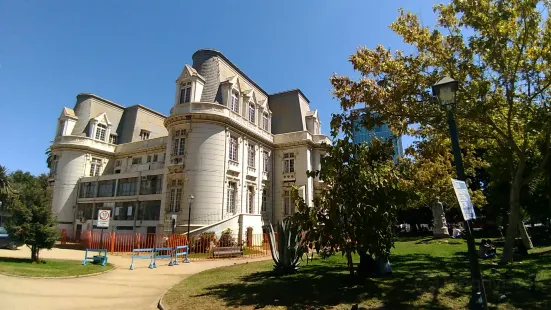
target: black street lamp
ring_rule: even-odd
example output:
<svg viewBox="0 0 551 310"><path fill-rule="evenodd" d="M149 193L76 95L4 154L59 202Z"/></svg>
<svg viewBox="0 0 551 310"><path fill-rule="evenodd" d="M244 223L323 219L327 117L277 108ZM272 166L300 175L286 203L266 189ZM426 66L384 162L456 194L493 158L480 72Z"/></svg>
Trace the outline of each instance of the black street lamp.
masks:
<svg viewBox="0 0 551 310"><path fill-rule="evenodd" d="M187 233L188 247L187 252L190 253L191 246L190 229L191 211L192 205L194 198L194 196L193 195L189 195L188 200L189 207L188 208L188 224ZM184 261L184 263L189 263L188 255L186 255L186 257Z"/></svg>
<svg viewBox="0 0 551 310"><path fill-rule="evenodd" d="M442 108L446 111L450 132L452 147L458 180L465 181L465 174L463 165L456 124L454 116L454 110L456 106L456 93L458 89L458 82L450 77L445 77L432 86L433 96L437 99ZM472 233L470 220L466 220L466 233L469 255L471 279L472 279L472 293L469 305L469 309L487 309L487 300L483 281L479 266L475 243Z"/></svg>
<svg viewBox="0 0 551 310"><path fill-rule="evenodd" d="M189 241L190 239L190 227L191 213L191 209L194 198L194 196L193 195L189 195L188 200L189 207L188 210L188 222L187 237Z"/></svg>

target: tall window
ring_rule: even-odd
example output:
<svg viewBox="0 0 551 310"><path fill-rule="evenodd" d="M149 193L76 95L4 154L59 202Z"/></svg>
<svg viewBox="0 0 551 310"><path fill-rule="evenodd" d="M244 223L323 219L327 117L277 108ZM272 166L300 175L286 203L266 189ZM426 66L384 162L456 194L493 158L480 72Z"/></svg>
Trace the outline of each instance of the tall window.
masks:
<svg viewBox="0 0 551 310"><path fill-rule="evenodd" d="M114 144L118 143L117 142L117 137L118 136L114 135L111 134L109 138L109 143Z"/></svg>
<svg viewBox="0 0 551 310"><path fill-rule="evenodd" d="M267 113L263 113L263 129L266 131L268 131L269 126L268 123L269 118Z"/></svg>
<svg viewBox="0 0 551 310"><path fill-rule="evenodd" d="M267 191L268 190L264 189L262 191L262 201L261 210L262 212L266 212L267 210Z"/></svg>
<svg viewBox="0 0 551 310"><path fill-rule="evenodd" d="M290 191L288 190L284 190L284 195L283 199L284 207L284 215L290 215L291 213L291 200Z"/></svg>
<svg viewBox="0 0 551 310"><path fill-rule="evenodd" d="M185 131L183 130L176 130L174 134L173 144L172 148L172 156L180 156L184 155L185 144L185 140L184 135Z"/></svg>
<svg viewBox="0 0 551 310"><path fill-rule="evenodd" d="M249 214L254 214L254 189L251 185L249 188L248 186L247 209Z"/></svg>
<svg viewBox="0 0 551 310"><path fill-rule="evenodd" d="M99 181L98 186L99 188L98 193L98 197L113 197L115 191L116 181L114 180L107 180L103 181Z"/></svg>
<svg viewBox="0 0 551 310"><path fill-rule="evenodd" d="M161 194L162 190L162 181L163 175L150 175L146 177L145 176L145 181L143 177L140 183L140 190L139 194L142 195Z"/></svg>
<svg viewBox="0 0 551 310"><path fill-rule="evenodd" d="M137 194L137 187L138 179L136 178L124 178L119 180L117 192L117 196L132 196Z"/></svg>
<svg viewBox="0 0 551 310"><path fill-rule="evenodd" d="M140 132L140 136L141 140L146 140L150 138L150 132L146 130L143 130L143 128Z"/></svg>
<svg viewBox="0 0 551 310"><path fill-rule="evenodd" d="M181 104L190 102L191 92L191 82L186 82L188 83L183 84L180 90L180 94L179 103Z"/></svg>
<svg viewBox="0 0 551 310"><path fill-rule="evenodd" d="M229 159L236 162L238 161L238 142L237 137L230 136L229 155Z"/></svg>
<svg viewBox="0 0 551 310"><path fill-rule="evenodd" d="M97 158L92 158L89 175L92 176L99 176L102 164L102 160Z"/></svg>
<svg viewBox="0 0 551 310"><path fill-rule="evenodd" d="M248 147L248 167L254 168L255 166L255 146L251 144L249 144Z"/></svg>
<svg viewBox="0 0 551 310"><path fill-rule="evenodd" d="M264 151L263 154L263 170L264 172L268 172L269 162L269 155L268 151Z"/></svg>
<svg viewBox="0 0 551 310"><path fill-rule="evenodd" d="M232 90L232 94L230 106L231 110L237 113L239 113L239 94L236 90Z"/></svg>
<svg viewBox="0 0 551 310"><path fill-rule="evenodd" d="M227 207L226 212L230 213L234 213L236 212L235 208L236 194L236 190L237 186L236 182L228 182L227 189Z"/></svg>
<svg viewBox="0 0 551 310"><path fill-rule="evenodd" d="M169 200L168 205L169 203L168 210L170 212L179 212L180 210L181 199L182 193L182 180L172 180L170 189L169 194L170 192Z"/></svg>
<svg viewBox="0 0 551 310"><path fill-rule="evenodd" d="M96 182L86 182L80 184L80 193L79 198L91 198L95 197L96 193L97 186Z"/></svg>
<svg viewBox="0 0 551 310"><path fill-rule="evenodd" d="M98 123L96 127L96 132L95 139L103 141L105 141L105 138L107 127L106 125L99 123Z"/></svg>
<svg viewBox="0 0 551 310"><path fill-rule="evenodd" d="M294 153L284 153L284 173L291 173L295 171L294 168L294 163L295 157Z"/></svg>
<svg viewBox="0 0 551 310"><path fill-rule="evenodd" d="M255 123L255 107L254 103L250 102L252 103L249 103L249 121L253 123Z"/></svg>

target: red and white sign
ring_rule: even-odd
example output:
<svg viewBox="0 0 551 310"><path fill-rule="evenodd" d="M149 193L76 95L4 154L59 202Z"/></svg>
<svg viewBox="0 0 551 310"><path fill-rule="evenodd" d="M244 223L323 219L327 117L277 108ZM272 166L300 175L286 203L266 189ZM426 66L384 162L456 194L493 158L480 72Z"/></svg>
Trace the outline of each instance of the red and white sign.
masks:
<svg viewBox="0 0 551 310"><path fill-rule="evenodd" d="M111 210L99 210L98 213L97 227L100 228L108 228L109 226L109 222L110 218Z"/></svg>

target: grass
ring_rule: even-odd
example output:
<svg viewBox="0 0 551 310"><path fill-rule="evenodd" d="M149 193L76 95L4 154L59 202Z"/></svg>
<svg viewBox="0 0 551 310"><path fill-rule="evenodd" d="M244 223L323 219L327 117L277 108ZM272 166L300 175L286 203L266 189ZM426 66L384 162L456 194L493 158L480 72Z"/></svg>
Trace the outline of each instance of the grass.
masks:
<svg viewBox="0 0 551 310"><path fill-rule="evenodd" d="M109 270L113 268L113 265L109 264L105 266L90 264L83 266L82 261L64 260L46 260L39 263L33 263L28 259L0 257L0 273L4 273L12 275L35 277L55 277L78 276L91 274Z"/></svg>
<svg viewBox="0 0 551 310"><path fill-rule="evenodd" d="M209 270L191 276L172 288L164 297L163 304L169 309L221 309L225 308L256 309L349 309L355 304L359 304L360 308L373 309L383 308L394 309L451 309L466 308L471 286L466 252L467 248L464 240L434 240L427 238L397 243L391 257L393 274L387 277L371 279L358 279L347 274L345 259L339 255L324 260L317 258L306 266L304 261L300 271L293 275L279 277L273 276L271 261L244 264ZM481 261L488 299L492 308L503 309L527 308L532 309L551 309L551 247L530 250L530 255L522 261L502 267L494 265L497 261Z"/></svg>

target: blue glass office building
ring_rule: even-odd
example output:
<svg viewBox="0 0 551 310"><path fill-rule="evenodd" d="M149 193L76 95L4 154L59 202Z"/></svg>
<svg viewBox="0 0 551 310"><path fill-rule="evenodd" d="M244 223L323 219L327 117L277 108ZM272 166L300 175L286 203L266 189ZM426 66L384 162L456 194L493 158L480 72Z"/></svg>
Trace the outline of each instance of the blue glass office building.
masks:
<svg viewBox="0 0 551 310"><path fill-rule="evenodd" d="M404 156L401 136L397 136L393 134L389 127L385 124L381 126L375 128L371 130L367 130L366 128L362 126L360 122L356 122L355 129L353 133L353 143L362 143L369 142L375 137L382 141L386 141L391 138L394 146L394 157L395 161L398 157L402 157Z"/></svg>

